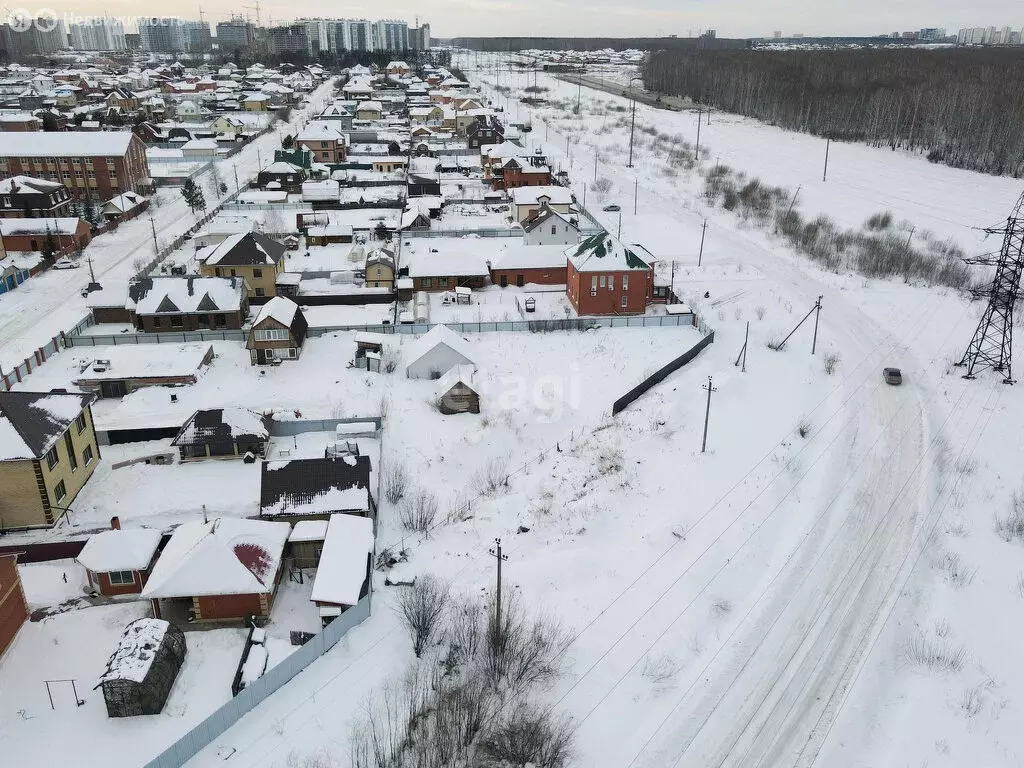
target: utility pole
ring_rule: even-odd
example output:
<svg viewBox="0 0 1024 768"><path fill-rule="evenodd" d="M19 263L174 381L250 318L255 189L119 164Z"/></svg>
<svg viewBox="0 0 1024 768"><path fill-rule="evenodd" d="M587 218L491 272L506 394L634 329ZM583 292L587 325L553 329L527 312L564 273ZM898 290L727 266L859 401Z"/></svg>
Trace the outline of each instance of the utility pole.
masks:
<svg viewBox="0 0 1024 768"><path fill-rule="evenodd" d="M621 239L622 216L621 206L618 212L618 230L617 239Z"/></svg>
<svg viewBox="0 0 1024 768"><path fill-rule="evenodd" d="M233 164L233 169L236 186L236 193L240 193L240 187L238 179L237 170L237 164Z"/></svg>
<svg viewBox="0 0 1024 768"><path fill-rule="evenodd" d="M154 255L159 255L159 250L157 242L157 237L155 228L155 224L152 213L152 208L149 208L149 217L151 225L152 239L153 239Z"/></svg>
<svg viewBox="0 0 1024 768"><path fill-rule="evenodd" d="M815 308L816 309L814 331L812 341L812 355L815 354L817 336L820 313L822 307L821 302L823 296L819 295Z"/></svg>
<svg viewBox="0 0 1024 768"><path fill-rule="evenodd" d="M631 119L630 126L630 139L629 160L626 167L633 168L633 149L636 109L636 96L632 86L634 80L642 80L642 78L636 77L630 79L628 85L628 89L632 97Z"/></svg>
<svg viewBox="0 0 1024 768"><path fill-rule="evenodd" d="M786 216L784 217L784 221L786 220L792 211L800 191L801 191L802 185L798 185L797 189L795 193L787 210Z"/></svg>
<svg viewBox="0 0 1024 768"><path fill-rule="evenodd" d="M95 284L95 277L93 267L93 261L91 256L86 259L89 268L90 276L90 282Z"/></svg>
<svg viewBox="0 0 1024 768"><path fill-rule="evenodd" d="M824 163L823 178L823 182L827 180L827 171L829 155L830 145L830 138L827 138L825 158Z"/></svg>
<svg viewBox="0 0 1024 768"><path fill-rule="evenodd" d="M705 219L702 226L702 233L700 245L698 263L699 268L702 264L702 256L704 244L707 225L707 220Z"/></svg>
<svg viewBox="0 0 1024 768"><path fill-rule="evenodd" d="M708 427L710 410L711 398L712 393L718 390L712 385L712 377L709 375L707 384L702 386L702 388L708 391L706 410L701 453L706 452L706 448Z"/></svg>
<svg viewBox="0 0 1024 768"><path fill-rule="evenodd" d="M696 162L699 158L700 132L701 126L701 118L702 116L700 107L698 107L698 114L697 133L695 151L695 160Z"/></svg>
<svg viewBox="0 0 1024 768"><path fill-rule="evenodd" d="M913 236L916 230L916 226L913 226L911 230L905 245L905 250L909 251L911 244Z"/></svg>
<svg viewBox="0 0 1024 768"><path fill-rule="evenodd" d="M598 149L595 145L594 168L594 181L596 182L598 174L598 160L599 158Z"/></svg>
<svg viewBox="0 0 1024 768"><path fill-rule="evenodd" d="M638 188L638 178L636 178L634 188L634 214L636 217L637 213Z"/></svg>
<svg viewBox="0 0 1024 768"><path fill-rule="evenodd" d="M578 72L577 76L578 90L577 95L576 114L579 115L581 111L581 98L582 76L582 72Z"/></svg>
<svg viewBox="0 0 1024 768"><path fill-rule="evenodd" d="M489 549L489 554L496 558L497 564L496 593L495 628L495 639L500 642L501 636L501 610L502 604L501 600L502 596L501 588L502 584L502 563L508 560L508 556L502 553L501 538L495 538L495 546Z"/></svg>
<svg viewBox="0 0 1024 768"><path fill-rule="evenodd" d="M748 320L746 323L745 339L743 347L742 365L741 372L745 373L746 367L746 361L749 337L749 326L750 324Z"/></svg>

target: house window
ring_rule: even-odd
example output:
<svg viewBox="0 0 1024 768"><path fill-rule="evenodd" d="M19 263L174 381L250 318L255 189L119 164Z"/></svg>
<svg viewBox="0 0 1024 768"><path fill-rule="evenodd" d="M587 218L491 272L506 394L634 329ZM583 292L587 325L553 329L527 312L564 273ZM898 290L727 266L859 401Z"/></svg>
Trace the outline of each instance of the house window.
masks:
<svg viewBox="0 0 1024 768"><path fill-rule="evenodd" d="M77 434L81 435L85 429L87 424L86 416L83 411L77 418L75 422Z"/></svg>
<svg viewBox="0 0 1024 768"><path fill-rule="evenodd" d="M606 285L606 276L601 274L600 279L600 287L605 287Z"/></svg>
<svg viewBox="0 0 1024 768"><path fill-rule="evenodd" d="M623 275L622 278L622 287L624 291L628 290L628 275Z"/></svg>
<svg viewBox="0 0 1024 768"><path fill-rule="evenodd" d="M448 287L448 278L444 277L440 277L442 278L438 278L438 287L443 288Z"/></svg>
<svg viewBox="0 0 1024 768"><path fill-rule="evenodd" d="M233 268L231 268L230 271L230 276L233 277L237 276L236 274L236 270Z"/></svg>
<svg viewBox="0 0 1024 768"><path fill-rule="evenodd" d="M226 315L214 315L216 325L220 327L226 327Z"/></svg>
<svg viewBox="0 0 1024 768"><path fill-rule="evenodd" d="M219 277L222 276L222 272L221 268L217 267L214 271L215 271L215 276Z"/></svg>
<svg viewBox="0 0 1024 768"><path fill-rule="evenodd" d="M296 348L288 348L287 352L288 354L289 359L296 359L297 357L297 352Z"/></svg>
<svg viewBox="0 0 1024 768"><path fill-rule="evenodd" d="M65 484L62 479L56 486L54 490L56 501L59 502L63 500L66 496L66 488Z"/></svg>
<svg viewBox="0 0 1024 768"><path fill-rule="evenodd" d="M255 269L254 267L253 272L253 278L255 279L262 278L262 270L260 269Z"/></svg>
<svg viewBox="0 0 1024 768"><path fill-rule="evenodd" d="M624 294L621 299L621 306L623 309L627 308L627 304L628 296Z"/></svg>
<svg viewBox="0 0 1024 768"><path fill-rule="evenodd" d="M91 445L84 448L82 455L83 461L86 466L90 465L94 457L93 452Z"/></svg>
<svg viewBox="0 0 1024 768"><path fill-rule="evenodd" d="M556 235L557 233L557 229L556 225L552 225L551 229L551 233L552 235Z"/></svg>
<svg viewBox="0 0 1024 768"><path fill-rule="evenodd" d="M179 328L183 327L183 318L180 316L172 316L170 319L170 324L172 328Z"/></svg>
<svg viewBox="0 0 1024 768"><path fill-rule="evenodd" d="M255 331L255 341L287 341L290 337L290 332L286 329L263 329Z"/></svg>
<svg viewBox="0 0 1024 768"><path fill-rule="evenodd" d="M133 571L116 571L108 573L109 582L112 586L121 585L130 585L135 584L135 577Z"/></svg>
<svg viewBox="0 0 1024 768"><path fill-rule="evenodd" d="M154 328L158 328L162 326L162 319L159 317L153 317L152 320L152 324Z"/></svg>
<svg viewBox="0 0 1024 768"><path fill-rule="evenodd" d="M261 297L265 296L265 289L258 287L256 288L255 289L255 294L257 297Z"/></svg>
<svg viewBox="0 0 1024 768"><path fill-rule="evenodd" d="M608 286L609 290L614 290L614 275L609 275L608 278Z"/></svg>
<svg viewBox="0 0 1024 768"><path fill-rule="evenodd" d="M432 287L432 278L420 278L420 288L428 288Z"/></svg>
<svg viewBox="0 0 1024 768"><path fill-rule="evenodd" d="M598 286L598 280L597 276L592 276L592 283L591 290L595 292Z"/></svg>
<svg viewBox="0 0 1024 768"><path fill-rule="evenodd" d="M78 467L77 458L75 454L70 431L64 433L64 437L65 444L68 454L69 462L72 472L76 471Z"/></svg>
<svg viewBox="0 0 1024 768"><path fill-rule="evenodd" d="M49 469L53 469L59 462L59 458L56 445L47 452L45 458Z"/></svg>

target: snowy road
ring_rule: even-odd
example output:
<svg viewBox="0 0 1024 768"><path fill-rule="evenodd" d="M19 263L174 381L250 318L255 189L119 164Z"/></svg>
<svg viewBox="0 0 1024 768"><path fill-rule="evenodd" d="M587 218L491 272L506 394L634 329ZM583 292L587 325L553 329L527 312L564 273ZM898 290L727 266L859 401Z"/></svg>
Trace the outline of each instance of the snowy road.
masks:
<svg viewBox="0 0 1024 768"><path fill-rule="evenodd" d="M0 295L0 370L9 370L61 332L69 329L82 320L87 313L86 301L80 294L89 281L87 265L75 270L51 270L28 281L15 291ZM153 236L149 216L144 215L122 225L116 231L98 236L85 250L85 256L92 259L96 278L102 282L103 277L126 279L137 271L133 265L137 259L146 262L153 257ZM260 157L272 157L274 149L279 149L281 132L295 132L311 115L319 113L332 92L333 80L328 80L309 95L309 107L295 111L289 123L280 125L244 148L229 161L223 161L225 166L235 166L242 182L257 173ZM176 188L159 190L160 204L152 212L158 241L162 246L190 228L198 217L190 211ZM222 174L226 179L232 176L228 167Z"/></svg>
<svg viewBox="0 0 1024 768"><path fill-rule="evenodd" d="M925 404L926 393L914 383L914 374L924 369L903 343L815 275L814 267L768 248L761 234L737 230L730 213L711 212L718 250L803 298L808 306L823 294L823 320L845 360L854 361L836 398L843 402L816 431L813 463L793 482L774 476L764 488L737 488L736 497L755 496L736 518L726 515L691 533L693 558L659 564L628 590L635 598L611 607L592 629L616 640L596 659L576 658L582 676L571 680L557 702L580 718L579 742L592 764L606 766L812 766L864 655L903 582L904 568L919 547L921 528L936 500L935 460L940 448ZM703 617L697 615L699 597L723 592L745 596L731 610L736 617L677 682L682 695L650 703L622 683L641 661L659 651L680 653ZM660 217L700 226L693 200L665 185L645 197L641 229ZM881 384L880 368L895 361L909 373L907 385L897 390ZM912 333L924 330L934 309L924 302L911 313ZM618 180L628 174L622 157L603 162L599 173ZM983 406L979 397L954 417L961 426L976 422ZM545 148L551 158L564 158L565 140L555 136ZM664 612L652 610L652 595L659 604L681 607L666 627ZM623 214L623 236L651 237L634 229L633 216ZM800 497L801 486L816 481L822 490ZM576 87L564 84L556 92L565 97ZM534 117L534 136L542 136Z"/></svg>

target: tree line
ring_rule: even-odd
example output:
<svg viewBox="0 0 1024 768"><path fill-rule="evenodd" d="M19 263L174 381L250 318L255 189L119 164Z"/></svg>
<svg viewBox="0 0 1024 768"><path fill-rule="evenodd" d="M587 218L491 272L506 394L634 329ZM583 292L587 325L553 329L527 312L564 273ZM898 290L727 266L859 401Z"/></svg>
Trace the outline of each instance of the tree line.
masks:
<svg viewBox="0 0 1024 768"><path fill-rule="evenodd" d="M1024 176L1024 68L1024 50L998 49L881 49L790 51L656 51L647 57L642 70L647 89L687 97L714 108L751 117L792 130L833 138L925 153L930 161L999 175Z"/></svg>

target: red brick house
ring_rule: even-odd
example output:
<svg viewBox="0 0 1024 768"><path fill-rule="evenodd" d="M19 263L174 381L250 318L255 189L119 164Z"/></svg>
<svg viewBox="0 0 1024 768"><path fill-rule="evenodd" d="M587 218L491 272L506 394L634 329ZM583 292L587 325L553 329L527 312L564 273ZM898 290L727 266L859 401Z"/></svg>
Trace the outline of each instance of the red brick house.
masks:
<svg viewBox="0 0 1024 768"><path fill-rule="evenodd" d="M151 185L145 143L131 131L98 131L22 132L0 133L0 178L21 175L61 182L76 196L92 195L104 201L124 192L147 190Z"/></svg>
<svg viewBox="0 0 1024 768"><path fill-rule="evenodd" d="M79 217L47 217L45 218L0 218L0 233L5 251L39 252L44 250L47 239L51 238L56 249L55 256L65 255L86 247L92 238L90 224Z"/></svg>
<svg viewBox="0 0 1024 768"><path fill-rule="evenodd" d="M85 567L91 588L105 596L139 594L146 584L157 558L157 551L162 537L160 531L152 529L138 529L122 530L117 516L111 519L111 529L91 536L77 558L78 562Z"/></svg>
<svg viewBox="0 0 1024 768"><path fill-rule="evenodd" d="M565 252L568 260L567 275L567 296L579 315L612 315L643 314L653 295L654 267L608 233L600 233L584 240L577 246L570 246Z"/></svg>
<svg viewBox="0 0 1024 768"><path fill-rule="evenodd" d="M346 135L337 128L327 123L310 123L295 138L295 144L312 152L314 160L319 163L332 164L345 163L347 156L347 146Z"/></svg>
<svg viewBox="0 0 1024 768"><path fill-rule="evenodd" d="M528 245L516 243L506 247L490 265L491 282L502 287L513 286L522 287L527 284L544 285L565 285L567 278L567 259L565 245Z"/></svg>
<svg viewBox="0 0 1024 768"><path fill-rule="evenodd" d="M152 600L155 617L200 622L238 622L253 617L268 618L282 573L282 556L291 527L289 523L235 518L221 518L206 522L197 521L183 524L176 529L157 562L141 595Z"/></svg>
<svg viewBox="0 0 1024 768"><path fill-rule="evenodd" d="M491 165L491 181L493 190L504 190L522 187L541 186L551 185L551 176L550 169L546 166L534 166L518 158L510 158L499 166Z"/></svg>
<svg viewBox="0 0 1024 768"><path fill-rule="evenodd" d="M20 627L27 620L29 613L28 608L17 567L17 555L10 553L0 553L0 657L13 641Z"/></svg>

